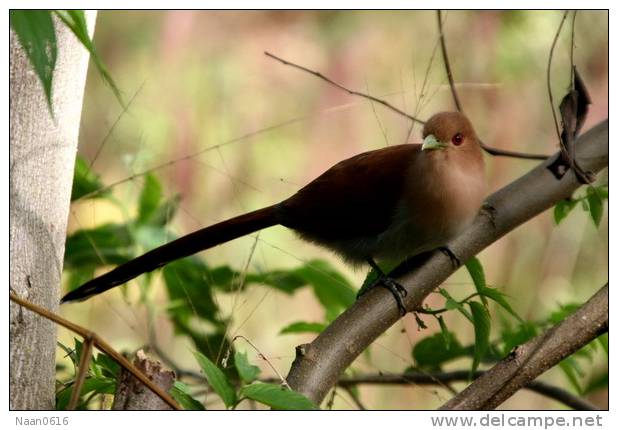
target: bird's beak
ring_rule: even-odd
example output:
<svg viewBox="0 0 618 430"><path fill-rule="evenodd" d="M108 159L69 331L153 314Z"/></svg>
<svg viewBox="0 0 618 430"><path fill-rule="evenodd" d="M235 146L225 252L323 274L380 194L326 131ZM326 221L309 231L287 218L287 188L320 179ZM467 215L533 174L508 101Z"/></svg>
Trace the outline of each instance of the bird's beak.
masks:
<svg viewBox="0 0 618 430"><path fill-rule="evenodd" d="M430 150L443 149L447 147L447 145L439 141L434 135L430 134L425 137L421 149L424 150Z"/></svg>

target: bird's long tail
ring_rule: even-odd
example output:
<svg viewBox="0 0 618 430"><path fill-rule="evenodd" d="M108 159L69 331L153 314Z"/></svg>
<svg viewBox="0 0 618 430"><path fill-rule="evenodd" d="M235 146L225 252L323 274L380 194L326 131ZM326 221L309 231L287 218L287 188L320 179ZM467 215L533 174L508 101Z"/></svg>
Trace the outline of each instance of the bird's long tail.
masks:
<svg viewBox="0 0 618 430"><path fill-rule="evenodd" d="M61 299L61 303L84 300L119 285L123 284L140 275L151 271L178 259L185 257L262 229L278 224L276 213L276 205L274 205L232 218L194 232L161 246L119 266L107 273L91 280L82 285L78 288L68 293Z"/></svg>

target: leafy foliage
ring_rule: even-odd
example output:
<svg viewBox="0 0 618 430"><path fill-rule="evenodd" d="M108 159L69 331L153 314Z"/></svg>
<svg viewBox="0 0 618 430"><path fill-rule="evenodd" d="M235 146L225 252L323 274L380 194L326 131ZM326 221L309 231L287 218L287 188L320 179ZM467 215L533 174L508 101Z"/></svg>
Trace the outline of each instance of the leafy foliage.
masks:
<svg viewBox="0 0 618 430"><path fill-rule="evenodd" d="M60 21L69 28L81 43L89 52L100 74L109 85L121 105L125 107L120 91L99 56L89 35L84 10L12 10L10 14L10 24L18 38L38 78L42 85L50 113L53 117L52 90L52 84L58 52L56 33L52 16L57 16Z"/></svg>
<svg viewBox="0 0 618 430"><path fill-rule="evenodd" d="M194 352L195 357L201 368L209 384L212 388L220 397L226 406L229 408L235 405L237 397L234 389L221 370L209 359L198 351Z"/></svg>
<svg viewBox="0 0 618 430"><path fill-rule="evenodd" d="M10 13L10 25L17 36L43 88L50 112L53 117L52 94L52 80L57 57L57 44L56 35L50 11L40 10L12 10Z"/></svg>
<svg viewBox="0 0 618 430"><path fill-rule="evenodd" d="M254 400L278 410L312 410L317 408L311 401L301 394L292 390L277 385L266 383L258 383L247 385L241 388L239 392L239 396Z"/></svg>
<svg viewBox="0 0 618 430"><path fill-rule="evenodd" d="M206 410L203 404L195 399L190 393L189 388L187 385L179 381L175 381L173 386L169 391L169 393L178 403L183 409L188 410Z"/></svg>
<svg viewBox="0 0 618 430"><path fill-rule="evenodd" d="M567 217L570 212L579 204L581 205L583 210L588 212L595 226L599 227L603 216L605 202L609 197L608 185L594 186L591 185L585 188L585 193L579 197L562 200L555 205L554 210L554 219L556 224L558 224Z"/></svg>

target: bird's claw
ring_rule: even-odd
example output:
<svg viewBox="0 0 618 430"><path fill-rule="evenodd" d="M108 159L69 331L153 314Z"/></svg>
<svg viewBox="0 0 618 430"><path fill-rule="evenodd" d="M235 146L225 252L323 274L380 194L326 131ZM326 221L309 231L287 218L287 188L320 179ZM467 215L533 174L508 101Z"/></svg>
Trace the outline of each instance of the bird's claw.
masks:
<svg viewBox="0 0 618 430"><path fill-rule="evenodd" d="M397 305L400 315L403 316L407 313L403 300L407 295L407 290L403 286L393 279L385 275L379 277L374 285L380 285L386 288L391 292L397 303Z"/></svg>
<svg viewBox="0 0 618 430"><path fill-rule="evenodd" d="M451 261L451 262L455 269L459 268L462 264L461 260L454 254L452 250L445 246L443 246L438 248L438 250L448 257Z"/></svg>
<svg viewBox="0 0 618 430"><path fill-rule="evenodd" d="M403 302L403 298L407 297L407 290L403 286L393 279L384 274L382 274L372 283L359 291L357 295L357 300L359 298L370 290L378 286L384 287L390 291L394 298L397 304L398 309L401 316L404 316L408 312Z"/></svg>

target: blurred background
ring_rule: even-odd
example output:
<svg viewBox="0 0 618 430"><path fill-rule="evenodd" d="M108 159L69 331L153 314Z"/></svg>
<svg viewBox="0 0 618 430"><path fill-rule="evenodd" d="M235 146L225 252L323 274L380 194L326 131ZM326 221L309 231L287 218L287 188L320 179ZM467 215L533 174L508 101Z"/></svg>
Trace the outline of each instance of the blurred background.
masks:
<svg viewBox="0 0 618 430"><path fill-rule="evenodd" d="M94 67L89 70L78 151L107 186L119 182L111 191L131 215L136 213L144 176L131 176L150 169L161 183L164 197L181 196L179 209L170 226L170 234L178 236L238 214L281 201L335 163L360 152L407 142L419 142L422 127L369 101L349 95L320 80L268 58L265 51L320 72L351 89L371 93L424 120L437 111L454 109L439 49L435 11L307 12L101 11L96 22L95 46L130 106L125 113ZM563 13L557 11L468 12L446 11L444 27L454 77L465 110L482 139L491 146L516 151L554 154L557 144L546 87L548 52ZM550 210L523 225L479 254L488 283L509 295L512 307L527 320L543 319L564 304L584 302L608 280L608 230L606 214L598 228L579 206L557 227ZM189 338L176 335L165 311L169 301L156 273L146 302L137 287L117 289L80 304L61 307L64 315L96 332L120 350L133 351L150 342L154 330L159 348L180 368L198 371ZM289 295L255 284L238 294L218 293L216 298L230 335L245 335L284 376L294 357L294 346L312 341L316 334L279 334L281 328L295 321L324 321L324 310L308 288ZM302 241L282 226L262 231L253 253L254 237L245 237L199 254L211 266L226 264L238 270L266 271L292 269L314 258L326 260L358 288L367 270L349 268L334 255ZM578 12L576 23L574 59L593 100L585 130L608 116L608 12ZM412 315L406 315L353 364L354 373L399 373L414 364L410 351L419 340L441 330L434 319L424 318L428 328L420 331ZM409 385L393 386L359 386L359 396L369 409L432 409L444 403L452 394L444 387ZM106 200L88 200L73 204L68 233L119 220L128 215ZM491 193L533 168L537 162L485 155ZM552 87L556 106L568 89L569 76L570 18L555 49L552 71ZM562 408L560 403L523 390L501 406L508 409ZM462 268L442 286L459 299L475 290L468 273ZM448 312L444 320L463 343L474 342L473 328L460 313ZM607 370L606 354L598 353L584 362L582 381ZM236 344L268 377L276 375L251 347L239 340ZM540 378L573 391L565 374L555 367ZM334 409L357 409L343 390L334 396ZM600 390L588 396L598 407L607 408L607 390ZM444 369L468 369L469 359L450 361ZM426 300L430 307L441 307L444 299L435 293ZM499 331L503 314L491 307L495 331ZM61 329L61 341L71 344L72 336Z"/></svg>

